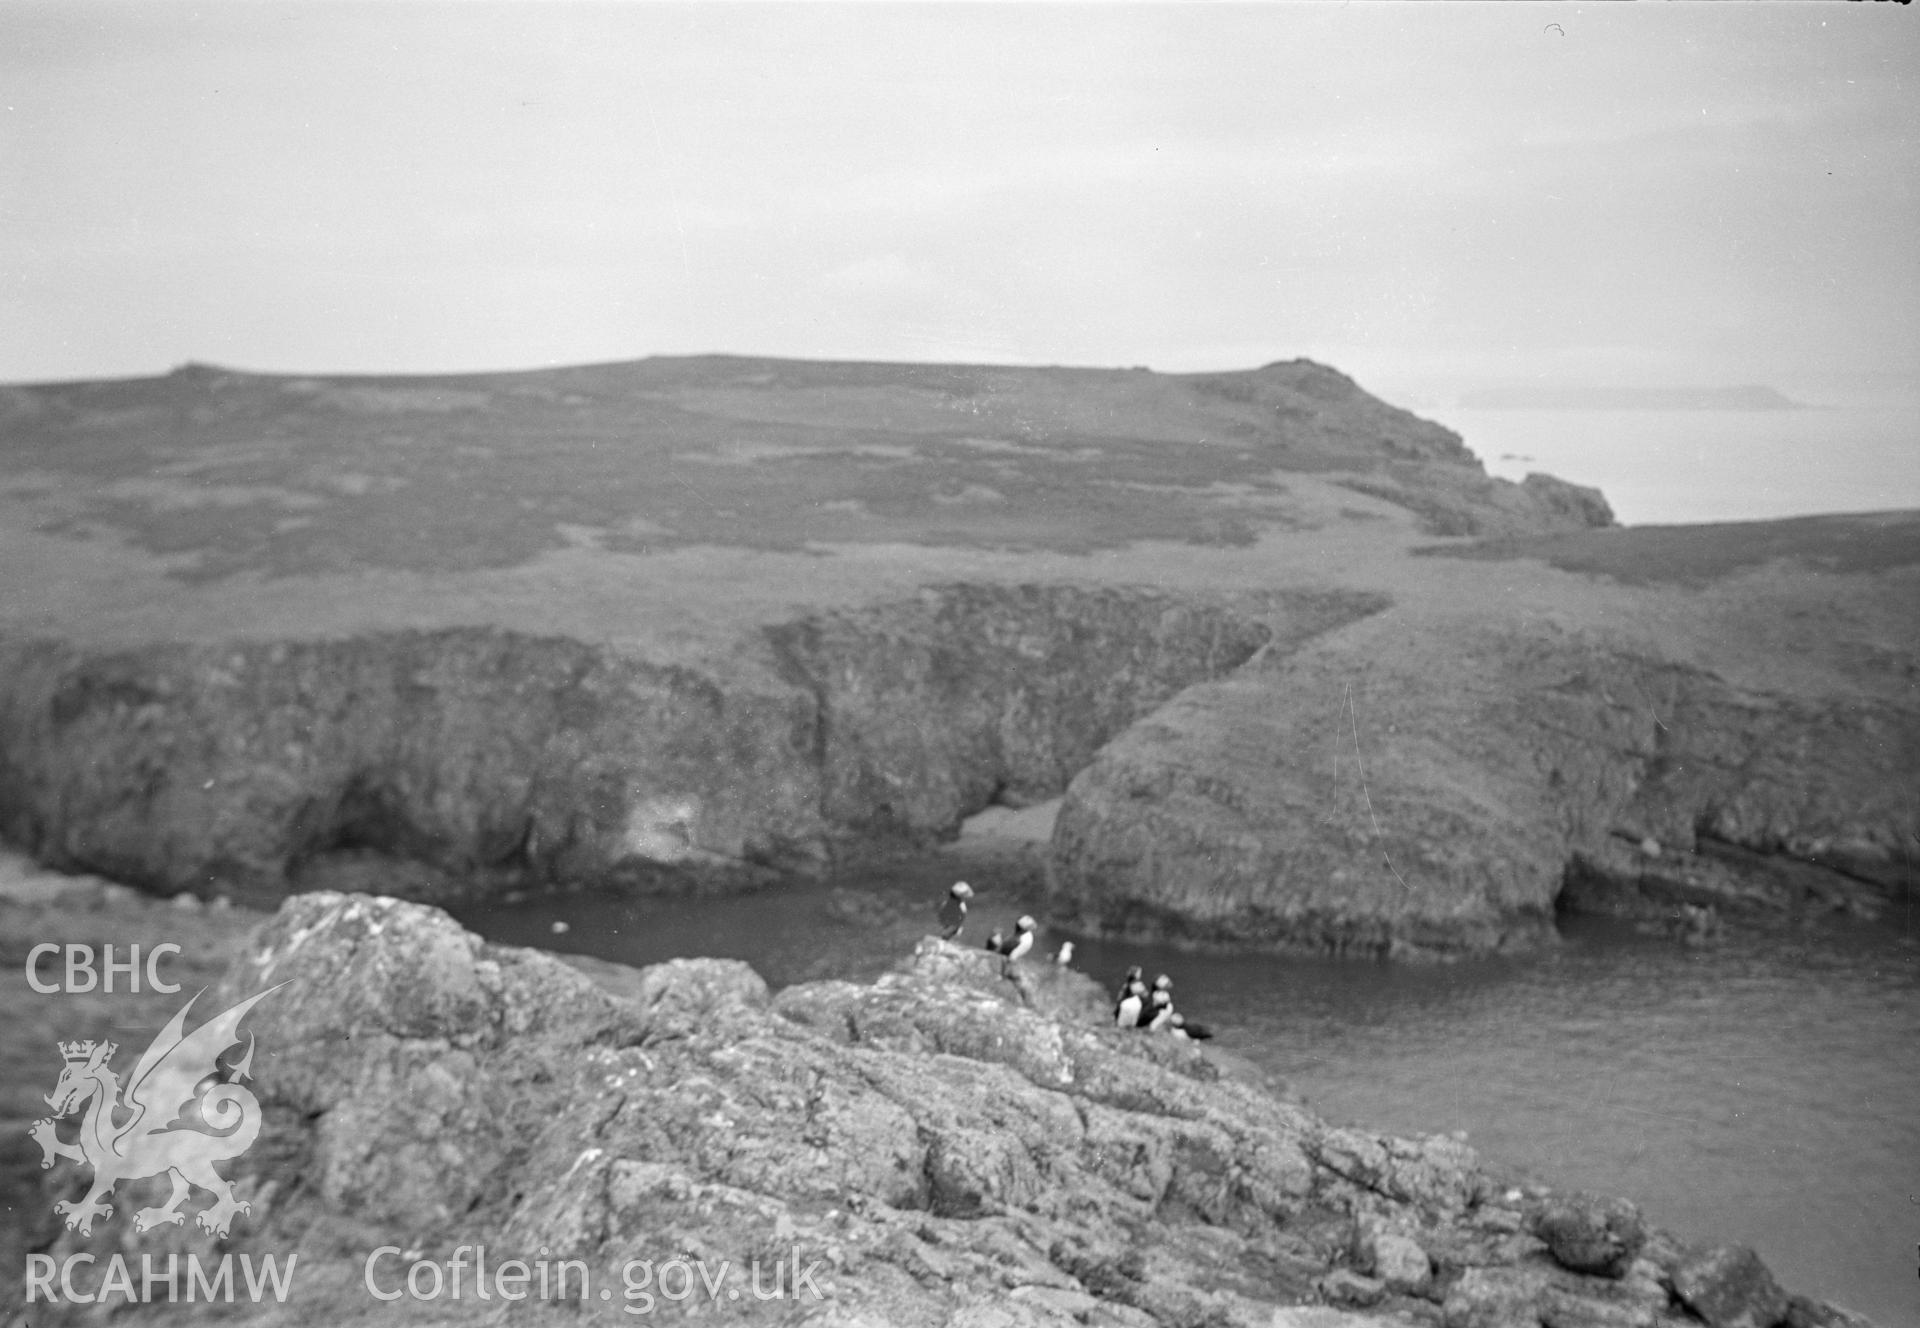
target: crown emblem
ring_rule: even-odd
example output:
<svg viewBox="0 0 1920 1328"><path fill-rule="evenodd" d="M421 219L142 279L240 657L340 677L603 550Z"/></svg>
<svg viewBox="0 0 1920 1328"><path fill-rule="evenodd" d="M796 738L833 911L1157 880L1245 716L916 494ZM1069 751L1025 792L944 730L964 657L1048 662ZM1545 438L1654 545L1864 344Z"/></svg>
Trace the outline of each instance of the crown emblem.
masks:
<svg viewBox="0 0 1920 1328"><path fill-rule="evenodd" d="M72 1064L91 1060L99 1044L92 1040L62 1042L58 1044L59 1050L64 1059ZM111 1056L117 1048L116 1044L106 1043L101 1056L103 1060Z"/></svg>

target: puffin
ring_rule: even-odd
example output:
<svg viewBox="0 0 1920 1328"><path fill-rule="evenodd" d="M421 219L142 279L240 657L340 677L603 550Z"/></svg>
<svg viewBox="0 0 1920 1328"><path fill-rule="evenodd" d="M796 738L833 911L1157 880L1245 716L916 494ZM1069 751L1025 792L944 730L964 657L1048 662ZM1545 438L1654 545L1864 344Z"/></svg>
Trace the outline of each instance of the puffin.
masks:
<svg viewBox="0 0 1920 1328"><path fill-rule="evenodd" d="M1115 1026L1121 1028L1134 1028L1138 1026L1144 1006L1145 987L1135 978L1123 988L1115 1007Z"/></svg>
<svg viewBox="0 0 1920 1328"><path fill-rule="evenodd" d="M1214 1035L1208 1026L1195 1023L1189 1023L1181 1013L1176 1012L1171 1015L1169 1023L1169 1030L1175 1038L1200 1041L1211 1039Z"/></svg>
<svg viewBox="0 0 1920 1328"><path fill-rule="evenodd" d="M1162 974L1157 976L1139 1018L1138 1026L1156 1030L1164 1028L1172 1016L1171 978Z"/></svg>
<svg viewBox="0 0 1920 1328"><path fill-rule="evenodd" d="M1014 935L1004 938L1000 951L1009 964L1025 956L1033 948L1035 921L1031 916L1022 915L1017 921Z"/></svg>
<svg viewBox="0 0 1920 1328"><path fill-rule="evenodd" d="M975 893L966 881L958 881L952 885L938 906L937 913L942 939L957 940L964 926L967 913L967 903Z"/></svg>
<svg viewBox="0 0 1920 1328"><path fill-rule="evenodd" d="M1139 983L1143 983L1143 970L1140 966L1136 965L1129 968L1116 993L1116 1002L1122 999L1127 995L1130 988Z"/></svg>
<svg viewBox="0 0 1920 1328"><path fill-rule="evenodd" d="M1004 935L1001 929L996 928L984 943L984 948L990 951L1004 953L1006 946Z"/></svg>
<svg viewBox="0 0 1920 1328"><path fill-rule="evenodd" d="M1074 948L1074 942L1069 940L1062 943L1054 959L1056 965L1063 968L1070 966L1072 960Z"/></svg>

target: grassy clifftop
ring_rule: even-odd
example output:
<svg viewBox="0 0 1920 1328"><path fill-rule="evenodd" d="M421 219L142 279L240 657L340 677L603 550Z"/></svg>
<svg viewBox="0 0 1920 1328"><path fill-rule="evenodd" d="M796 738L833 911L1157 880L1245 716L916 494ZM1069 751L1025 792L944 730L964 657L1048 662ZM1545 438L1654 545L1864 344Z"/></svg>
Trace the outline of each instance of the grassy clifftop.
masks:
<svg viewBox="0 0 1920 1328"><path fill-rule="evenodd" d="M40 507L46 534L113 530L191 581L255 572L285 577L371 566L435 574L508 565L569 546L635 553L705 544L792 552L823 543L897 543L1087 551L1149 538L1242 545L1276 515L1260 501L1285 494L1284 473L1370 470L1390 460L1478 469L1455 434L1375 400L1337 372L1304 360L1244 373L1170 377L1143 372L778 362L712 357L497 375L399 379L279 377L192 366L162 379L13 388L4 404L13 498Z"/></svg>
<svg viewBox="0 0 1920 1328"><path fill-rule="evenodd" d="M1489 479L1455 434L1372 397L1339 372L1305 360L1234 373L1165 376L1147 371L821 363L702 357L514 373L427 378L275 377L192 365L162 378L10 387L0 394L0 532L28 593L4 617L46 623L62 634L124 622L130 635L224 635L285 614L350 630L366 615L415 623L439 601L466 605L468 620L515 614L605 621L608 582L641 571L630 561L682 554L665 577L694 599L724 582L728 603L750 617L756 596L737 594L740 580L798 587L825 577L871 586L877 570L857 553L895 548L952 565L956 557L1086 556L1155 542L1189 550L1246 550L1268 532L1316 529L1378 514L1354 484L1455 533L1532 533L1591 521L1543 491ZM360 616L333 601L358 596ZM174 612L142 614L158 598Z"/></svg>

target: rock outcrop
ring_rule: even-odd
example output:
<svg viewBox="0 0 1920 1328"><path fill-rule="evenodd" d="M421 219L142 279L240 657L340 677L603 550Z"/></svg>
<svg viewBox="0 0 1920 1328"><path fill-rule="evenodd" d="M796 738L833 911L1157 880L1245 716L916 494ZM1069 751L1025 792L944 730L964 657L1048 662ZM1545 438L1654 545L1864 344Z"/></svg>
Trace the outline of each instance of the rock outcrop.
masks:
<svg viewBox="0 0 1920 1328"><path fill-rule="evenodd" d="M1819 701L1738 689L1710 672L1627 651L1604 635L1511 630L1479 622L1410 624L1386 614L1186 692L1110 744L1070 785L1051 846L1054 901L1064 920L1090 930L1369 953L1511 949L1548 936L1557 907L1651 914L1686 902L1752 909L1803 903L1865 911L1906 886L1906 846L1920 830L1909 778L1920 765L1920 711L1864 696ZM1735 853L1754 860L1737 873L1724 866Z"/></svg>
<svg viewBox="0 0 1920 1328"><path fill-rule="evenodd" d="M233 1163L237 1192L252 1205L222 1249L299 1256L295 1293L249 1322L386 1322L366 1286L403 1289L411 1265L466 1263L466 1300L408 1307L469 1321L640 1308L671 1318L720 1310L738 1322L897 1326L1395 1324L1691 1324L1676 1295L1730 1323L1839 1322L1837 1310L1779 1296L1754 1260L1686 1250L1615 1203L1587 1225L1635 1238L1606 1261L1567 1235L1569 1200L1492 1175L1465 1144L1334 1128L1193 1044L1104 1027L1102 995L1076 974L1022 969L1009 981L994 957L928 939L896 972L869 986L825 981L777 994L740 963L691 959L636 972L599 965L600 981L540 953L485 944L433 908L384 898L313 893L287 900L204 1001L210 1012L273 987L247 1021L257 1046L251 1082L267 1121L255 1147ZM577 1261L569 1293L513 1306L473 1300L473 1246L492 1263ZM191 1223L141 1237L139 1251L215 1253ZM86 1245L100 1259L136 1247L120 1219ZM46 1218L33 1247L62 1256L80 1245ZM34 1323L78 1322L102 1307L36 1306ZM663 1273L677 1259L695 1293L673 1300ZM787 1298L755 1298L755 1259L763 1295L781 1267ZM48 1175L55 1192L76 1184L65 1162Z"/></svg>
<svg viewBox="0 0 1920 1328"><path fill-rule="evenodd" d="M1462 468L1428 463L1396 462L1364 475L1344 477L1340 482L1347 488L1394 503L1418 515L1427 535L1490 538L1517 538L1535 531L1545 515L1555 530L1603 528L1613 525L1612 509L1599 490L1534 473L1519 486Z"/></svg>

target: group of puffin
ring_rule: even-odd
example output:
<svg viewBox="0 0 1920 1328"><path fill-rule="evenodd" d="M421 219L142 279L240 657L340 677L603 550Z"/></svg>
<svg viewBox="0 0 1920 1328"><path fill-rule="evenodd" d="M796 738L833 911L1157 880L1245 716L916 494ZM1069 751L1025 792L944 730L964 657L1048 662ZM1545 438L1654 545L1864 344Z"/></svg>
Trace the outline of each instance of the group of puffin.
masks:
<svg viewBox="0 0 1920 1328"><path fill-rule="evenodd" d="M1172 980L1166 973L1158 975L1150 989L1145 982L1142 968L1135 966L1129 969L1117 994L1114 1015L1116 1027L1170 1032L1176 1039L1209 1040L1213 1035L1208 1027L1187 1021L1184 1015L1173 1008L1171 992Z"/></svg>
<svg viewBox="0 0 1920 1328"><path fill-rule="evenodd" d="M1011 965L1029 953L1034 943L1035 921L1031 916L1024 915L1019 918L1011 936L996 928L983 947L1003 957L1003 972L1011 974ZM965 924L968 901L974 897L974 892L966 881L953 884L937 910L942 939L957 940ZM1071 960L1072 942L1065 942L1055 961L1065 966Z"/></svg>
<svg viewBox="0 0 1920 1328"><path fill-rule="evenodd" d="M1163 973L1156 978L1151 990L1146 986L1141 967L1131 967L1118 992L1114 1014L1115 1026L1167 1032L1179 1039L1206 1040L1214 1035L1204 1026L1188 1022L1183 1015L1173 1009L1171 993L1172 979ZM985 948L1003 956L1003 973L1011 974L1013 964L1030 952L1034 944L1035 920L1030 916L1021 915L1011 936L997 928L985 943ZM955 941L960 937L974 891L966 881L954 882L936 909L942 940ZM1071 963L1074 942L1067 941L1062 944L1053 961L1063 967Z"/></svg>

